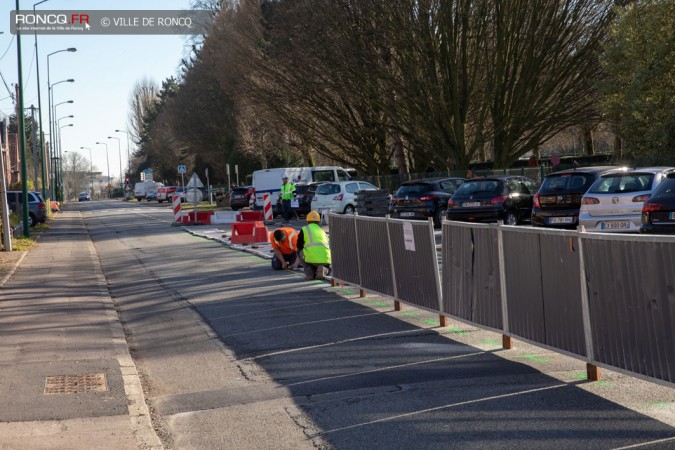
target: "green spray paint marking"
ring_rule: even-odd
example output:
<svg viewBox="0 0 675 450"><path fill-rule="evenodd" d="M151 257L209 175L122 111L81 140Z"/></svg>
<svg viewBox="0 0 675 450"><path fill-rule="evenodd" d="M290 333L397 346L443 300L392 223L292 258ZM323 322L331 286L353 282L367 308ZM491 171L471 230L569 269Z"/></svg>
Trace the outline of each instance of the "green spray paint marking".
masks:
<svg viewBox="0 0 675 450"><path fill-rule="evenodd" d="M498 342L493 340L485 340L484 339L483 344L494 346L500 346L502 345Z"/></svg>
<svg viewBox="0 0 675 450"><path fill-rule="evenodd" d="M322 280L312 280L312 283L315 284L324 284L324 281Z"/></svg>
<svg viewBox="0 0 675 450"><path fill-rule="evenodd" d="M438 322L434 320L428 319L429 320L424 320L424 323L427 324L434 326L438 325Z"/></svg>
<svg viewBox="0 0 675 450"><path fill-rule="evenodd" d="M462 336L467 334L466 332L461 330L456 327L449 327L449 330L454 333Z"/></svg>
<svg viewBox="0 0 675 450"><path fill-rule="evenodd" d="M414 312L405 311L403 314L405 317L414 318L418 317L418 314Z"/></svg>
<svg viewBox="0 0 675 450"><path fill-rule="evenodd" d="M348 289L338 289L337 292L342 294L349 295L356 295L356 292L353 291Z"/></svg>
<svg viewBox="0 0 675 450"><path fill-rule="evenodd" d="M611 387L612 385L612 384L606 381L599 381L595 383L599 386L606 387Z"/></svg>
<svg viewBox="0 0 675 450"><path fill-rule="evenodd" d="M651 406L658 408L665 408L669 406L670 405L666 402L656 402L651 404L653 405Z"/></svg>
<svg viewBox="0 0 675 450"><path fill-rule="evenodd" d="M376 306L381 308L385 308L389 306L387 303L377 301L373 303Z"/></svg>
<svg viewBox="0 0 675 450"><path fill-rule="evenodd" d="M549 361L543 358L535 356L536 355L527 354L522 356L517 356L517 358L524 358L529 360L546 364L549 364Z"/></svg>
<svg viewBox="0 0 675 450"><path fill-rule="evenodd" d="M582 380L586 380L588 379L588 375L585 373L581 372L577 372L575 375L576 378Z"/></svg>

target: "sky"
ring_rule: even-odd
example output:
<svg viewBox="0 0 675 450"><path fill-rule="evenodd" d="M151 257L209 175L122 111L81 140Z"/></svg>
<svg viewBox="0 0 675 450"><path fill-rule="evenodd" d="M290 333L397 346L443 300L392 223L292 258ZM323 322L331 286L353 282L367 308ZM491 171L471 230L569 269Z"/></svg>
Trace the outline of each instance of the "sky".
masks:
<svg viewBox="0 0 675 450"><path fill-rule="evenodd" d="M181 59L185 57L190 44L187 36L169 35L85 35L81 36L37 35L37 41L39 54L40 94L43 111L43 129L48 133L47 80L47 54L74 46L78 51L57 53L49 57L49 77L52 85L62 80L75 79L73 83L64 82L54 86L54 104L72 100L72 104L65 103L56 107L56 115L62 127L72 122L73 126L61 128L61 150L78 152L88 161L93 160L94 169L107 175L106 146L95 143L104 141L107 145L110 176L119 179L121 153L121 166L124 171L127 163L127 134L115 133L115 129L128 130L129 98L134 85L138 80L147 77L160 84L162 80L178 74ZM121 10L127 9L166 10L182 10L190 8L190 0L49 0L35 8L39 10ZM16 0L0 0L0 54L0 72L12 91L18 80L16 37L10 33L10 11L16 9ZM34 35L21 36L24 107L38 106ZM0 80L0 110L7 116L14 112L15 106L4 85ZM21 10L31 10L39 0L20 0ZM108 139L111 135L121 140ZM131 142L130 153L135 148Z"/></svg>

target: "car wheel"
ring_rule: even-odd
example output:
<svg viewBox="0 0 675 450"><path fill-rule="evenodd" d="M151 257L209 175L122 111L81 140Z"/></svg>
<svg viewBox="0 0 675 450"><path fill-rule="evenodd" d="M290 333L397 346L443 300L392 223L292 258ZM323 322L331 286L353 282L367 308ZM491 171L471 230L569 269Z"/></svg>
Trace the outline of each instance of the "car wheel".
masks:
<svg viewBox="0 0 675 450"><path fill-rule="evenodd" d="M34 227L36 224L36 218L31 212L28 217L28 221L29 227Z"/></svg>
<svg viewBox="0 0 675 450"><path fill-rule="evenodd" d="M236 211L240 208L232 206L231 209L234 211Z"/></svg>
<svg viewBox="0 0 675 450"><path fill-rule="evenodd" d="M344 209L344 214L346 214L353 215L355 211L354 207L351 205L347 205Z"/></svg>
<svg viewBox="0 0 675 450"><path fill-rule="evenodd" d="M434 226L439 229L442 225L443 218L446 216L447 212L447 208L443 207L439 207L434 215Z"/></svg>
<svg viewBox="0 0 675 450"><path fill-rule="evenodd" d="M504 221L506 225L517 225L519 222L517 214L513 211L508 211L505 216L505 220Z"/></svg>

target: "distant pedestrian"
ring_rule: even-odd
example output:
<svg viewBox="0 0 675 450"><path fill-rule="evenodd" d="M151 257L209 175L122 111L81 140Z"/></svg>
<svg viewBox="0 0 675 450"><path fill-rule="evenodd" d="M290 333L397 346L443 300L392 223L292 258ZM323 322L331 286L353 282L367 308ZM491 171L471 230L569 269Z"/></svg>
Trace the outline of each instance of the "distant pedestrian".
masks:
<svg viewBox="0 0 675 450"><path fill-rule="evenodd" d="M299 232L291 227L283 227L277 229L270 233L269 238L274 254L272 261L272 268L275 270L281 270L289 268L294 269L298 266L299 260L297 256L297 244Z"/></svg>
<svg viewBox="0 0 675 450"><path fill-rule="evenodd" d="M315 211L311 211L306 218L308 224L300 230L297 243L298 252L302 252L305 280L324 279L327 274L330 273L331 257L328 238L326 234L319 224L321 220L319 213Z"/></svg>
<svg viewBox="0 0 675 450"><path fill-rule="evenodd" d="M282 178L283 182L281 189L281 203L283 215L283 219L284 223L289 223L292 211L291 206L292 201L296 198L296 187L293 183L289 182L288 176L284 175Z"/></svg>

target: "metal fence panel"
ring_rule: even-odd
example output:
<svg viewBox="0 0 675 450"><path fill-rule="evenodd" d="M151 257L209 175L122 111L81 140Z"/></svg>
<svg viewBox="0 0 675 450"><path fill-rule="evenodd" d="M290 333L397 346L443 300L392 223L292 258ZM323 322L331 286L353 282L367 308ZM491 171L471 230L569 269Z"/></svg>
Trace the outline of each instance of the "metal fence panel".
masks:
<svg viewBox="0 0 675 450"><path fill-rule="evenodd" d="M506 288L508 303L508 328L511 333L539 343L546 343L542 287L539 235L535 233L521 233L510 231L507 226L503 229Z"/></svg>
<svg viewBox="0 0 675 450"><path fill-rule="evenodd" d="M438 266L433 231L428 222L416 222L391 219L389 223L389 229L397 293L397 298L408 303L421 306L436 311L440 310ZM406 248L404 226L411 226L415 245Z"/></svg>
<svg viewBox="0 0 675 450"><path fill-rule="evenodd" d="M355 216L358 247L358 254L360 263L361 287L376 292L392 297L396 296L393 289L393 274L391 270L391 261L389 249L386 219Z"/></svg>
<svg viewBox="0 0 675 450"><path fill-rule="evenodd" d="M540 237L543 303L547 345L581 356L587 356L583 322L581 291L581 279L577 232L558 232L554 234L542 233Z"/></svg>
<svg viewBox="0 0 675 450"><path fill-rule="evenodd" d="M332 274L335 278L354 285L359 285L359 266L357 253L354 247L356 242L356 236L354 220L354 216L348 215L341 215L331 214L329 221L329 243L331 251L332 266Z"/></svg>
<svg viewBox="0 0 675 450"><path fill-rule="evenodd" d="M498 254L497 229L488 225L468 224L446 221L443 226L443 245L442 250L443 272L443 312L475 323L499 330L503 330Z"/></svg>
<svg viewBox="0 0 675 450"><path fill-rule="evenodd" d="M576 232L564 231L504 227L505 265L508 303L509 331L526 339L582 356L586 356L581 297L580 267Z"/></svg>
<svg viewBox="0 0 675 450"><path fill-rule="evenodd" d="M593 345L595 361L665 381L675 383L675 241L643 236L612 237L582 233L584 260L586 271Z"/></svg>

